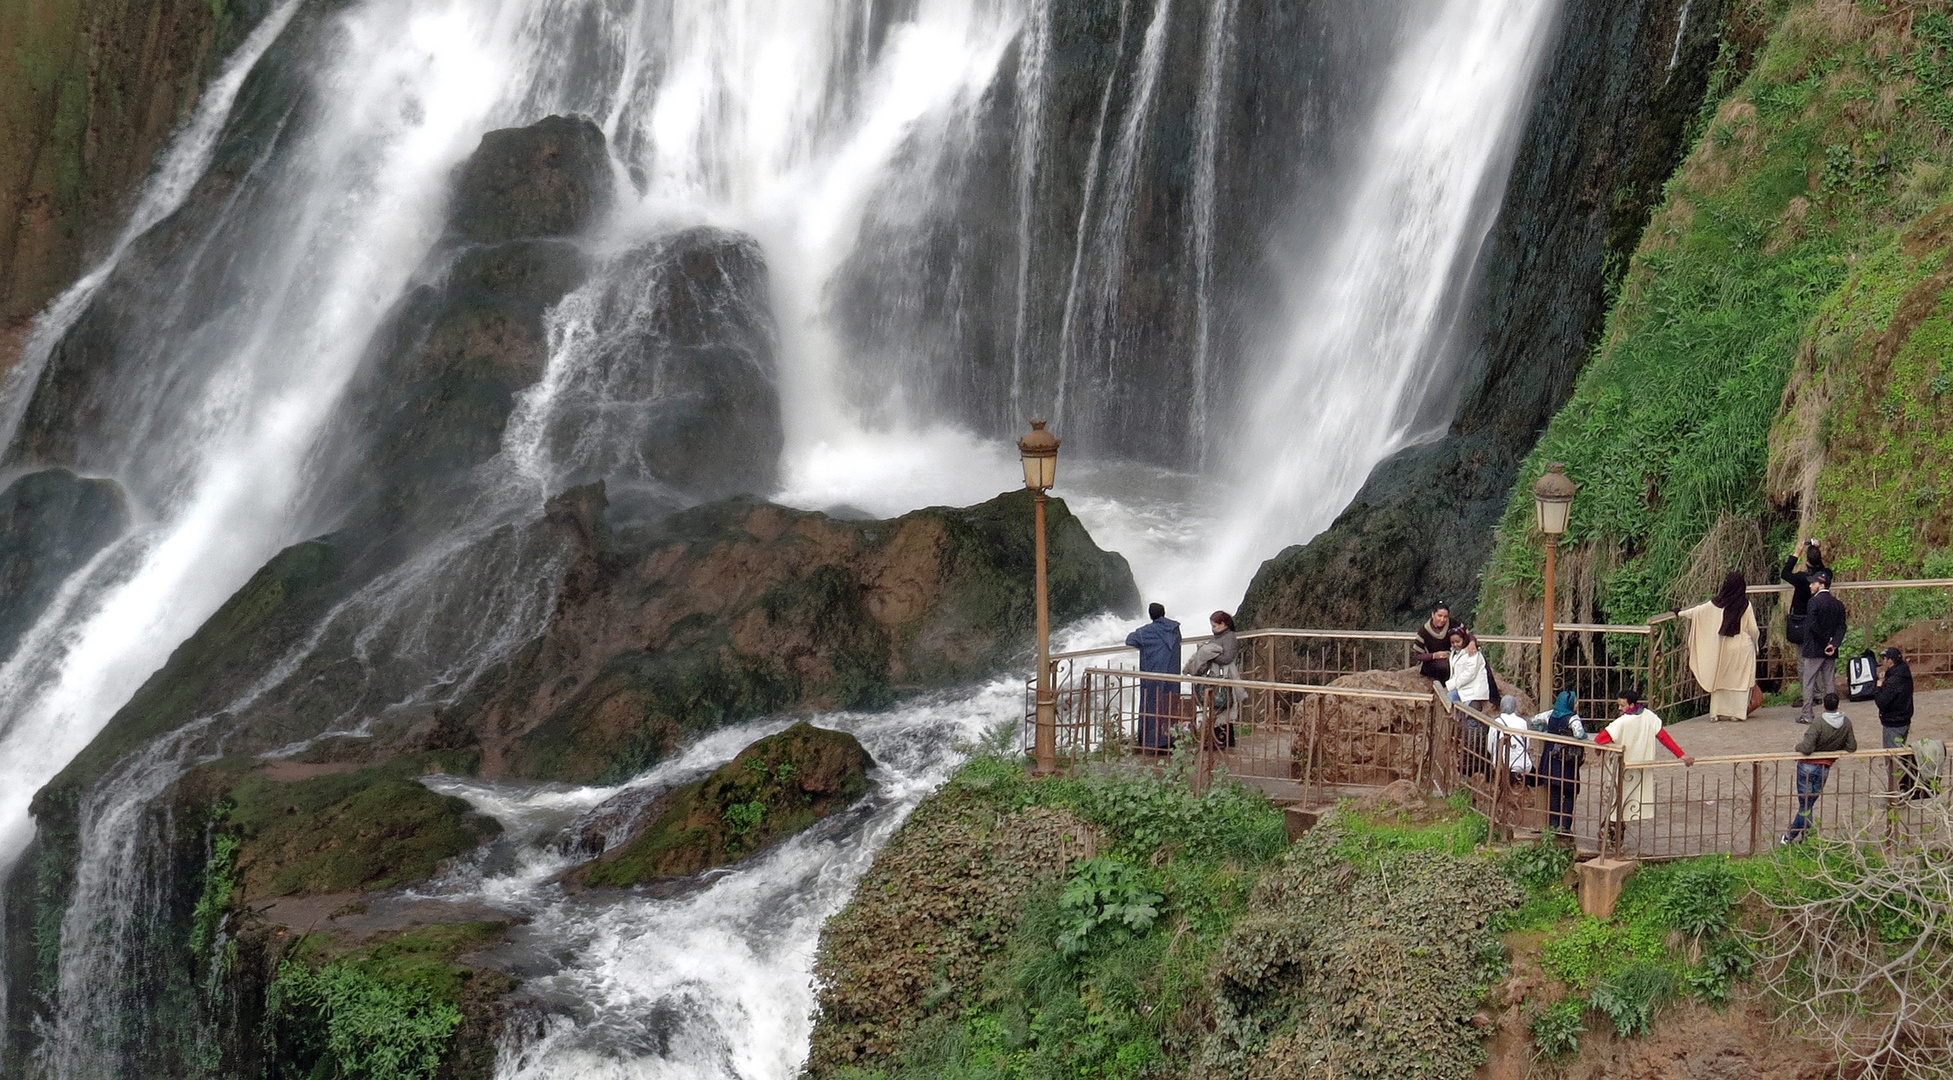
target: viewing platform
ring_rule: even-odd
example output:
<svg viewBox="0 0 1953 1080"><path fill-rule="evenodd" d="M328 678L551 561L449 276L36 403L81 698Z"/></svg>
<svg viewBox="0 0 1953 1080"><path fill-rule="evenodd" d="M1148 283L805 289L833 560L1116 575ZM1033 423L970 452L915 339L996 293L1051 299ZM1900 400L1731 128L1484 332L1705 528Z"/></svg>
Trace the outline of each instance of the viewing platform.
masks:
<svg viewBox="0 0 1953 1080"><path fill-rule="evenodd" d="M1442 686L1418 677L1412 658L1417 635L1408 632L1265 628L1240 633L1242 679L1230 680L1139 672L1136 650L1120 645L1053 655L1050 672L1056 700L1055 741L1061 771L1167 757L1140 744L1143 684L1165 683L1165 719L1198 787L1224 775L1301 809L1322 807L1403 781L1442 796L1466 794L1497 836L1511 838L1547 830L1549 780L1533 768L1512 768L1520 747L1532 763L1553 742L1577 745L1581 759L1572 788L1570 839L1586 856L1658 861L1714 853L1751 856L1778 844L1797 811L1795 734L1804 730L1765 709L1751 723L1700 726L1707 739L1692 768L1663 751L1650 763L1626 766L1620 747L1563 739L1535 731L1495 741L1486 734L1497 722L1476 709L1448 701ZM1669 726L1703 715L1709 701L1688 670L1685 628L1671 613L1639 625L1573 624L1555 626L1554 686L1574 690L1590 736L1617 717L1616 696L1633 685ZM1875 714L1855 705L1859 752L1838 758L1815 808L1819 833L1879 836L1895 844L1925 826L1913 793L1924 782L1910 748L1882 749ZM1948 737L1947 720L1953 689L1953 623L1945 619L1899 631L1920 695L1914 737ZM1528 718L1538 711L1538 636L1478 635L1503 692L1517 695ZM1788 586L1750 588L1764 633L1757 678L1766 691L1796 688L1794 647L1782 641L1779 603ZM1953 590L1953 579L1840 583L1834 586L1859 625L1899 590ZM1223 686L1240 699L1232 742L1199 735L1209 728L1203 697ZM1028 685L1022 744L1034 745L1035 681ZM1183 661L1207 637L1183 639ZM1635 788L1643 789L1644 814L1631 812ZM1690 724L1679 736L1686 748L1699 730Z"/></svg>

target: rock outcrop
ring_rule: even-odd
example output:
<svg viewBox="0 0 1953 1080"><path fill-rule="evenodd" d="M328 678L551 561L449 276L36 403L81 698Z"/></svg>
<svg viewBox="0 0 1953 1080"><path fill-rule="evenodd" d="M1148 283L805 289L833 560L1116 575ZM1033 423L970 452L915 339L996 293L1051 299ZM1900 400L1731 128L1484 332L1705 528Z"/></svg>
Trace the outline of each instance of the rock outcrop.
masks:
<svg viewBox="0 0 1953 1080"><path fill-rule="evenodd" d="M154 157L193 109L208 78L272 6L269 0L83 0L61 4L8 3L0 7L0 196L0 371L14 360L5 340L13 325L32 316L81 271L83 258L100 250L115 234Z"/></svg>
<svg viewBox="0 0 1953 1080"><path fill-rule="evenodd" d="M648 821L632 839L569 873L568 880L594 886L630 886L684 877L741 859L795 834L858 801L869 790L866 774L873 761L852 735L801 723L755 742L709 776L668 793L639 815Z"/></svg>
<svg viewBox="0 0 1953 1080"><path fill-rule="evenodd" d="M11 654L67 578L126 530L131 516L121 486L108 479L83 479L64 469L49 469L21 476L0 493L0 661Z"/></svg>

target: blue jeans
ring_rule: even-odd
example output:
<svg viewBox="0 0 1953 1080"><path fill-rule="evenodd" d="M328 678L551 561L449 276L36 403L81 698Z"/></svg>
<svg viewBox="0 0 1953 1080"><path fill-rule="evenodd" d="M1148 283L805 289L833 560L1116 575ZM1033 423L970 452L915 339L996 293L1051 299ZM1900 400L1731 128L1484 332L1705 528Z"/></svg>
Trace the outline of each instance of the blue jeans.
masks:
<svg viewBox="0 0 1953 1080"><path fill-rule="evenodd" d="M1790 828L1788 839L1793 842L1802 840L1811 825L1813 816L1812 811L1825 785L1829 771L1829 765L1806 762L1798 762L1796 774L1797 812Z"/></svg>

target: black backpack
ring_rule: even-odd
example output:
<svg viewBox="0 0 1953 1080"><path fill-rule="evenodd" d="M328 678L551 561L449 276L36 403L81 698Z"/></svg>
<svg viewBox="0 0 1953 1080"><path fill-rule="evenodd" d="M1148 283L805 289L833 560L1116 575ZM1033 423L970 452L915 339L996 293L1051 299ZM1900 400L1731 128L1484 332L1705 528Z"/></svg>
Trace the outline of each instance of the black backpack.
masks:
<svg viewBox="0 0 1953 1080"><path fill-rule="evenodd" d="M1877 662L1875 654L1871 650L1867 650L1849 660L1847 672L1848 699L1852 701L1865 701L1874 699L1877 692L1876 677Z"/></svg>

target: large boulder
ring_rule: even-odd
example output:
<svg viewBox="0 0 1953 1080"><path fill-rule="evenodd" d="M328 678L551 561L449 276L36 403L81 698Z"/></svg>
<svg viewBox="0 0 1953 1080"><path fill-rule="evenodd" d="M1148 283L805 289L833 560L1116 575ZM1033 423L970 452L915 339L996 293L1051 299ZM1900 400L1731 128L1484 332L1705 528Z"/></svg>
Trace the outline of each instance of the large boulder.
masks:
<svg viewBox="0 0 1953 1080"><path fill-rule="evenodd" d="M874 762L852 735L799 723L778 734L756 741L706 778L675 790L641 815L651 820L633 839L570 873L570 880L598 886L629 886L665 879L680 878L741 859L797 833L858 801L869 790L865 772Z"/></svg>
<svg viewBox="0 0 1953 1080"><path fill-rule="evenodd" d="M131 516L122 488L111 479L82 479L66 469L49 469L20 476L0 494L0 660L9 655L55 595L63 582L127 529Z"/></svg>
<svg viewBox="0 0 1953 1080"><path fill-rule="evenodd" d="M458 236L475 243L497 243L518 238L565 236L581 231L610 200L613 185L604 136L595 123L585 116L552 116L527 126L489 132L456 175L451 227Z"/></svg>
<svg viewBox="0 0 1953 1080"><path fill-rule="evenodd" d="M657 761L696 734L732 721L789 709L878 707L901 692L965 683L1022 658L1034 631L1032 511L1030 494L1017 491L967 509L931 508L890 521L848 521L741 499L702 505L647 529L607 529L602 490L580 489L552 504L556 520L585 546L589 570L537 649L509 674L481 712L457 723L483 734L486 770L565 780L621 779ZM1138 594L1123 557L1100 550L1060 500L1048 505L1052 617L1061 622L1105 610L1134 612Z"/></svg>

